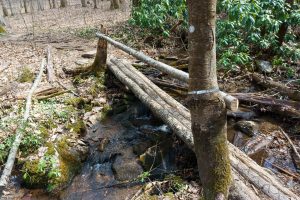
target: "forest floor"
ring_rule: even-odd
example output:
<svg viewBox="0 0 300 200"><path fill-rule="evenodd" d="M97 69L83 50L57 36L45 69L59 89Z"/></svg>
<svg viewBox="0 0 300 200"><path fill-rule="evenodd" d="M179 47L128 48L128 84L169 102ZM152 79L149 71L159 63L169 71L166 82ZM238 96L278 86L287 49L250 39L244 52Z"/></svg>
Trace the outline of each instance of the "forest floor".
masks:
<svg viewBox="0 0 300 200"><path fill-rule="evenodd" d="M85 183L86 172L75 172L81 175L76 176L73 183L69 183L75 174L65 175L62 168L58 172L67 184L56 178L54 166L59 164L52 160L62 155L65 149L61 145L70 147L71 151L76 151L76 157L87 157L91 163L91 156L87 155L87 149L104 152L105 145L111 151L110 147L106 140L124 140L117 132L121 132L125 127L107 128L107 132L115 134L114 136L105 135L100 139L90 131L105 117L107 111L111 109L111 104L121 93L128 102L128 94L115 88L106 91L103 80L105 75L100 78L95 76L82 77L78 76L69 76L64 72L63 68L75 68L93 62L93 58L81 58L84 53L96 50L97 44L95 33L103 25L113 37L125 42L130 46L141 49L149 56L160 59L169 64L178 60L184 60L187 55L183 44L172 40L160 41L148 35L138 36L138 29L128 26L127 21L130 16L129 9L110 11L108 1L101 2L98 10L91 7L83 8L79 5L73 5L65 9L53 9L31 14L20 14L7 18L8 25L6 35L0 35L0 110L0 164L2 170L14 134L22 117L25 98L39 69L42 59L46 56L47 48L51 45L51 54L57 82L49 84L45 74L39 87L39 91L48 90L54 88L58 90L56 97L41 96L44 100L34 100L29 127L26 131L10 186L4 193L3 199L56 199L58 187L68 188L58 196L63 199L90 199L99 195L115 200L120 195L129 199L136 194L135 199L148 199L141 195L140 187L130 186L130 190L121 189L113 195L106 194L114 191L90 192L79 197L68 195L77 191L80 187L86 191L99 190L89 185L80 185L81 181ZM285 185L296 193L300 195L300 176L299 172L300 162L291 150L290 145L280 131L280 126L289 134L296 147L300 148L300 124L298 120L271 112L263 113L268 109L252 104L244 104L241 109L244 113L255 114L247 120L233 117L228 118L228 139L243 150L259 148L250 156L259 164L270 169ZM143 155L155 144L143 141L144 146L137 155L136 145L128 149L124 147L118 149L110 160L115 175L123 169L116 170L115 162L119 161L126 166L127 160L139 174L126 171L134 181L138 177L140 181L146 179L148 183L144 188L148 195L157 196L158 199L170 199L170 193L178 199L196 199L201 189L197 177L191 178L196 173L188 167L195 168L195 163L190 156L182 159L182 155L187 155L188 150L181 150L176 159L180 160L181 170L185 169L179 181L177 176L165 180L149 181L152 168L143 171L135 162L131 163L130 159ZM238 93L244 93L248 92L272 95L278 98L279 94L271 90L263 90L252 83L246 72L219 72L220 87L227 92ZM109 45L109 56L121 57L136 62L133 58ZM102 179L111 180L109 173L100 171L90 184L102 184ZM173 90L171 94L184 103L184 91ZM41 190L25 189L24 184L33 188L38 188L39 181L50 193L46 193ZM251 132L242 130L241 121L246 122L246 126L250 126ZM182 144L173 138L172 142L177 149ZM34 160L38 160L37 171L33 171L33 164ZM154 75L157 71L145 70L147 74ZM113 127L114 122L107 122L106 127ZM63 158L58 161L65 164L70 162ZM48 155L49 150L54 145L54 153ZM87 129L83 131L81 124L82 120ZM74 147L70 143L80 144L80 148ZM39 180L37 176L43 176L46 182ZM145 121L133 124L143 127L144 133L146 128L139 124ZM258 147L257 143L267 143L262 147ZM93 167L84 165L89 172ZM155 122L155 127L164 127L160 124ZM44 158L46 167L41 165ZM186 165L182 164L187 161L192 162ZM259 131L259 136L253 136ZM101 170L107 169L101 165ZM119 158L120 151L123 155Z"/></svg>

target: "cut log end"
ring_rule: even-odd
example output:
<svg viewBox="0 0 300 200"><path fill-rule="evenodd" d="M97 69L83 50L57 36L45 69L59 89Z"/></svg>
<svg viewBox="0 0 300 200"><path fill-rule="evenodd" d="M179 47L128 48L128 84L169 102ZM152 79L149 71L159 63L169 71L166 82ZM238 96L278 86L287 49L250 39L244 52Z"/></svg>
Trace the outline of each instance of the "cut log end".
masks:
<svg viewBox="0 0 300 200"><path fill-rule="evenodd" d="M220 93L221 95L224 99L227 109L231 110L231 111L235 112L237 111L239 106L239 102L237 98L236 98L221 91Z"/></svg>

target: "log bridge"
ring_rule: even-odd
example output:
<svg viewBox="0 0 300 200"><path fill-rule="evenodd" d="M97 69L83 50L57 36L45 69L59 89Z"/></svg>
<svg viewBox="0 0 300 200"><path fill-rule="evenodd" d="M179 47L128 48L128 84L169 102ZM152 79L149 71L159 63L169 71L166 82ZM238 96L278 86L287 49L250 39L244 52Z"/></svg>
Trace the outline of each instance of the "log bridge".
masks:
<svg viewBox="0 0 300 200"><path fill-rule="evenodd" d="M106 35L101 33L95 35L99 38L97 51L94 63L106 63L106 65L98 66L100 68L106 67L143 102L152 112L171 128L176 135L191 149L194 150L194 144L191 127L191 118L189 110L161 89L134 67L126 60L113 57L107 57L107 50L102 47L107 48L107 42L115 47L122 50L134 57L167 74L184 82L188 82L189 74L153 59L121 43L114 40ZM253 199L300 200L300 198L280 182L274 174L263 168L232 144L228 142L233 179L232 185L230 193L232 199L243 199L251 200ZM234 111L238 110L238 100L222 91L221 93L225 100L227 109Z"/></svg>

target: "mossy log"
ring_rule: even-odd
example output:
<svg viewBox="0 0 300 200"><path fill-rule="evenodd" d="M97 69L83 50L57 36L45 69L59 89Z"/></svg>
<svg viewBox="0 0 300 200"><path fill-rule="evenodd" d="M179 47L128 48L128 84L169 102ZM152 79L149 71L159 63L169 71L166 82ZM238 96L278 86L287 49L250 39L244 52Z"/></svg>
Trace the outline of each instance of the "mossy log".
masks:
<svg viewBox="0 0 300 200"><path fill-rule="evenodd" d="M120 60L113 59L107 63L108 68L110 69L121 82L131 89L134 94L146 105L151 109L153 113L163 120L167 124L168 124L177 135L180 138L186 143L189 148L194 149L194 143L191 128L191 124L190 120L186 120L185 116L182 115L183 112L187 112L183 115L190 115L187 109L182 110L169 104L164 98L173 98L157 87L154 92L153 87L148 85L152 83L148 81L145 82L146 77L133 67L130 70L126 69L127 65ZM300 199L299 197L285 187L276 179L270 174L232 144L228 143L230 154L231 167L234 169L233 172L235 178L241 176L250 183L254 185L256 188L269 197L273 199ZM252 188L242 183L234 185L238 187L242 185L253 194ZM235 191L240 193L240 189L236 188ZM138 78L144 76L142 79ZM258 199L257 197L252 199Z"/></svg>

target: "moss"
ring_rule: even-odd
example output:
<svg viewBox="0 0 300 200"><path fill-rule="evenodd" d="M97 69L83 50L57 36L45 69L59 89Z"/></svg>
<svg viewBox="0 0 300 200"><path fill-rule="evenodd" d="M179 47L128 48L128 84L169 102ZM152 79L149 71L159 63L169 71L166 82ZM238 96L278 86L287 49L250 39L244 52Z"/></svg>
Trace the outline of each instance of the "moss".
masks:
<svg viewBox="0 0 300 200"><path fill-rule="evenodd" d="M45 145L47 148L47 152L45 154L46 156L50 156L55 155L55 151L56 153L55 148L55 147L53 143L49 142L48 141Z"/></svg>
<svg viewBox="0 0 300 200"><path fill-rule="evenodd" d="M0 34L6 33L6 31L3 26L0 25Z"/></svg>
<svg viewBox="0 0 300 200"><path fill-rule="evenodd" d="M90 87L89 86L88 93L90 94L94 97L96 96L105 89L105 84L104 86L105 80L105 73L103 72L98 72L98 76L94 78L94 81Z"/></svg>
<svg viewBox="0 0 300 200"><path fill-rule="evenodd" d="M29 67L24 67L21 71L21 72L18 79L20 83L28 82L32 82L33 81L35 77L33 72L31 71Z"/></svg>
<svg viewBox="0 0 300 200"><path fill-rule="evenodd" d="M63 102L67 104L67 105L71 105L77 108L83 108L85 104L85 100L81 97L74 97L72 98L67 99Z"/></svg>
<svg viewBox="0 0 300 200"><path fill-rule="evenodd" d="M41 128L44 134L46 134L45 129L46 129L48 133L49 128L50 130L56 128L57 128L57 124L56 123L53 119L49 118L46 118L48 119L42 121L41 123L41 127L42 126L45 128Z"/></svg>
<svg viewBox="0 0 300 200"><path fill-rule="evenodd" d="M30 188L36 188L45 187L47 184L48 180L46 172L42 169L40 164L40 160L36 159L36 160L29 161L25 162L25 163L22 168L23 176L24 185Z"/></svg>
<svg viewBox="0 0 300 200"><path fill-rule="evenodd" d="M81 120L78 120L74 123L69 124L65 127L68 129L71 131L72 131L81 136L83 136L86 132L86 127L83 120L79 119Z"/></svg>
<svg viewBox="0 0 300 200"><path fill-rule="evenodd" d="M47 128L45 126L41 125L39 126L39 130L40 132L42 137L46 139L47 138L49 137L49 133Z"/></svg>

